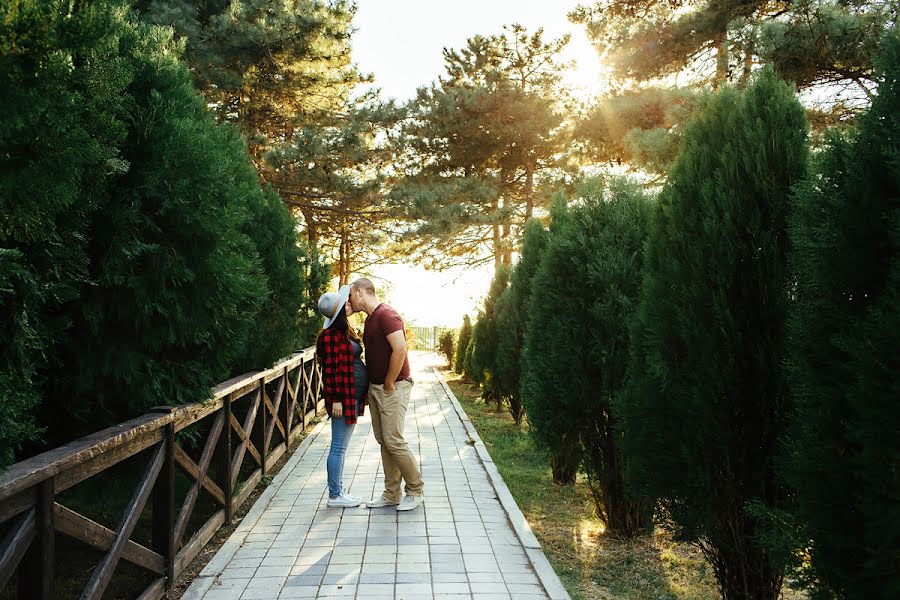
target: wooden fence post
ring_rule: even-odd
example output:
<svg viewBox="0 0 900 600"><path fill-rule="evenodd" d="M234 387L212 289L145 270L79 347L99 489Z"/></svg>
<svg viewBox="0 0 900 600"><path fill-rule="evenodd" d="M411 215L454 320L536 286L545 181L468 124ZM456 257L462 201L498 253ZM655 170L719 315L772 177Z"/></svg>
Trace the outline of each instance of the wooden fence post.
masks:
<svg viewBox="0 0 900 600"><path fill-rule="evenodd" d="M284 388L282 400L282 417L285 430L285 448L286 454L290 454L291 450L291 418L293 413L291 401L291 392L289 376L289 370L285 366L283 375L284 379Z"/></svg>
<svg viewBox="0 0 900 600"><path fill-rule="evenodd" d="M222 484L225 498L225 524L230 525L233 521L233 499L234 483L232 477L232 462L233 458L232 441L232 399L233 393L228 393L223 400L223 407L225 424L224 439L224 451L222 454L221 468L223 472L223 480Z"/></svg>
<svg viewBox="0 0 900 600"><path fill-rule="evenodd" d="M165 453L163 465L154 485L152 505L152 541L153 549L165 558L166 590L172 591L177 575L175 571L175 559L176 555L175 540L175 426L174 420L165 426L165 432L163 442L165 446ZM151 413L171 414L176 411L176 407L166 406L152 407Z"/></svg>
<svg viewBox="0 0 900 600"><path fill-rule="evenodd" d="M261 460L261 475L264 479L267 471L266 466L267 453L266 442L267 419L268 411L266 404L266 397L265 377L260 377L260 399L257 417L259 420L253 429L254 437L250 438L258 440L258 449Z"/></svg>
<svg viewBox="0 0 900 600"><path fill-rule="evenodd" d="M18 598L25 599L53 600L54 596L54 564L55 558L54 507L54 479L51 477L40 483L36 488L37 495L35 509L35 536L21 563L18 580Z"/></svg>

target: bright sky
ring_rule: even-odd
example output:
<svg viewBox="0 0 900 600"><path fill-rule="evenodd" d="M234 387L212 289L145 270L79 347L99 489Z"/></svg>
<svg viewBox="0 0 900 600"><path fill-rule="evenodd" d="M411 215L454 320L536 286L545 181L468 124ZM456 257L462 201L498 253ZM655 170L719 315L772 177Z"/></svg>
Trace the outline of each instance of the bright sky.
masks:
<svg viewBox="0 0 900 600"><path fill-rule="evenodd" d="M577 0L431 0L357 0L358 10L355 20L356 32L353 44L354 59L362 71L374 74L376 86L382 88L383 96L404 100L412 98L417 88L430 83L443 73L443 47L460 48L473 35L489 35L501 33L504 25L519 23L531 32L543 26L545 40L556 39L567 33L572 37L562 59L576 61L576 70L564 78L580 97L591 97L603 88L600 62L582 27L571 24L565 15L581 2ZM458 269L437 273L413 265L391 265L375 269L375 274L383 279L375 284L384 290L382 297L400 311L408 323L423 326L437 325L460 326L464 314L474 315L477 304L486 292L492 275L492 266L476 269Z"/></svg>

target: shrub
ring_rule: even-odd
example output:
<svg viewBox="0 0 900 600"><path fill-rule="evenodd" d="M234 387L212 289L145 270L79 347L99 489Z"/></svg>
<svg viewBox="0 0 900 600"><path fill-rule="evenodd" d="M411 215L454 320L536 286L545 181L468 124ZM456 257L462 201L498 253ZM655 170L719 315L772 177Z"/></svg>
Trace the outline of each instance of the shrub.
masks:
<svg viewBox="0 0 900 600"><path fill-rule="evenodd" d="M0 67L0 100L11 116L0 124L0 242L13 252L0 256L0 279L6 280L0 300L5 306L2 327L13 341L3 356L0 394L16 398L7 408L25 414L41 398L40 414L49 428L46 440L55 444L131 417L156 404L176 404L206 399L211 386L241 368L260 367L297 348L305 286L293 219L273 191L263 190L237 129L217 125L194 89L170 30L139 23L125 7L113 2L74 3L50 0L17 3L1 13L0 37L4 58ZM33 394L7 388L11 382L31 385ZM10 434L25 437L33 427Z"/></svg>
<svg viewBox="0 0 900 600"><path fill-rule="evenodd" d="M439 352L447 359L448 368L454 364L454 359L455 331L451 330L447 330L442 333L439 338Z"/></svg>
<svg viewBox="0 0 900 600"><path fill-rule="evenodd" d="M472 326L471 321L468 315L464 315L463 323L459 331L458 340L456 350L456 358L454 367L454 371L458 374L462 374L465 369L465 360L472 334Z"/></svg>

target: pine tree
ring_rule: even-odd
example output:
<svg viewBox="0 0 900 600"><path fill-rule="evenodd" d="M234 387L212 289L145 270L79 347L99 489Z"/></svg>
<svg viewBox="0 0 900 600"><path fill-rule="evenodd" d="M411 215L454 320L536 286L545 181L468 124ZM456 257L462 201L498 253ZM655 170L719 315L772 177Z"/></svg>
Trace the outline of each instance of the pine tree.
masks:
<svg viewBox="0 0 900 600"><path fill-rule="evenodd" d="M464 373L464 366L465 360L472 334L472 325L469 315L464 315L463 322L458 335L456 359L455 358L454 371L458 374Z"/></svg>
<svg viewBox="0 0 900 600"><path fill-rule="evenodd" d="M658 497L666 516L662 524L673 527L679 536L698 544L712 565L724 598L777 599L784 573L755 541L759 523L745 512L749 501L772 507L784 506L788 495L773 471L778 439L784 433L788 400L782 367L787 298L786 285L787 216L791 189L807 172L807 126L803 110L791 88L767 69L743 92L728 87L705 102L683 136L683 150L662 193L651 231L646 253L642 294L633 330L628 390L617 406L630 475L650 497Z"/></svg>
<svg viewBox="0 0 900 600"><path fill-rule="evenodd" d="M282 140L291 142L295 131L341 109L352 87L364 79L352 64L350 50L354 6L346 1L326 2L315 0L138 0L136 7L147 22L172 27L185 47L185 59L191 66L196 84L221 120L235 124L244 135L257 168L264 170L263 157L266 151Z"/></svg>
<svg viewBox="0 0 900 600"><path fill-rule="evenodd" d="M518 243L516 231L548 197L539 187L540 175L560 168L568 147L562 105L564 93L560 85L560 72L567 66L558 59L569 38L545 41L541 29L531 34L515 24L499 35L471 37L461 50L444 50L446 74L428 88L421 88L414 102L410 103L410 118L404 130L412 159L405 178L392 190L391 199L410 223L403 240L395 245L394 252L413 255L436 267L490 263L509 265Z"/></svg>
<svg viewBox="0 0 900 600"><path fill-rule="evenodd" d="M521 255L510 275L510 286L501 296L497 303L497 319L499 334L495 364L495 374L498 391L506 400L516 424L520 424L525 414L520 385L521 375L521 354L524 343L529 301L532 295L532 281L539 264L547 239L547 232L539 220L532 219L525 223Z"/></svg>
<svg viewBox="0 0 900 600"><path fill-rule="evenodd" d="M860 120L859 132L850 139L834 136L820 160L816 175L799 188L790 228L793 301L789 321L790 381L796 407L786 441L783 469L797 497L796 515L806 540L811 540L809 584L820 594L842 598L896 598L900 593L900 579L896 559L900 552L900 480L895 466L900 462L900 367L897 350L900 346L900 120L900 35L894 30L885 39L878 92L869 111Z"/></svg>

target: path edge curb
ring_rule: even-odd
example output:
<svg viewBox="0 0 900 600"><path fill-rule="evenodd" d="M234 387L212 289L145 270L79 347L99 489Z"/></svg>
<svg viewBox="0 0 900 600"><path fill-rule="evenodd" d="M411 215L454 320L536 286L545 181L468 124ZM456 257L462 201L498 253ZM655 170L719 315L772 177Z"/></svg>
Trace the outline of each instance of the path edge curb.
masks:
<svg viewBox="0 0 900 600"><path fill-rule="evenodd" d="M433 371L463 424L484 467L490 482L516 534L524 548L537 577L551 600L572 600L543 551L541 546L499 472L484 443L459 401L438 369L433 367Z"/></svg>
<svg viewBox="0 0 900 600"><path fill-rule="evenodd" d="M324 418L310 430L272 481L260 495L243 518L240 523L181 596L181 600L197 600L201 599L234 556L243 544L250 531L259 519L292 470L305 454L312 442L318 435L328 420Z"/></svg>

